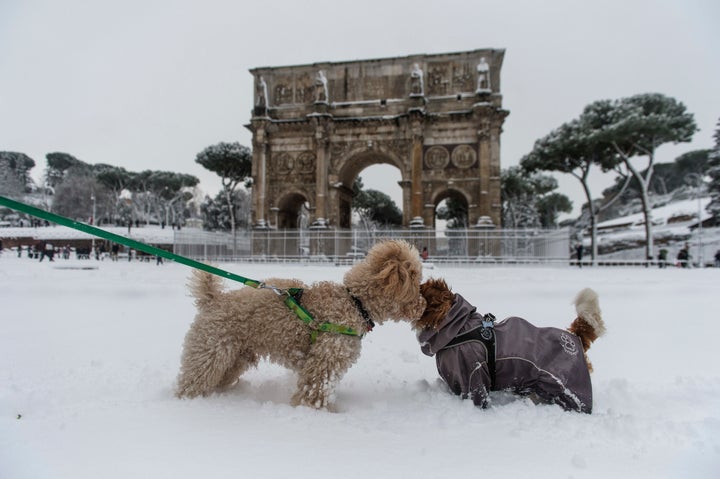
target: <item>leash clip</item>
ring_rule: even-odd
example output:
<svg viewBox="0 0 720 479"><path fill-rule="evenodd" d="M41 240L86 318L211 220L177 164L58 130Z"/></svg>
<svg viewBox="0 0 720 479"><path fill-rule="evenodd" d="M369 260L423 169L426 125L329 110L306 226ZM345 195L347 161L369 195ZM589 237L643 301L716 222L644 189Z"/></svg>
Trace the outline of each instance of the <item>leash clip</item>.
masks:
<svg viewBox="0 0 720 479"><path fill-rule="evenodd" d="M271 285L267 285L266 283L262 282L258 285L259 290L260 289L268 289L272 291L277 295L279 296L283 296L286 292L286 291Z"/></svg>

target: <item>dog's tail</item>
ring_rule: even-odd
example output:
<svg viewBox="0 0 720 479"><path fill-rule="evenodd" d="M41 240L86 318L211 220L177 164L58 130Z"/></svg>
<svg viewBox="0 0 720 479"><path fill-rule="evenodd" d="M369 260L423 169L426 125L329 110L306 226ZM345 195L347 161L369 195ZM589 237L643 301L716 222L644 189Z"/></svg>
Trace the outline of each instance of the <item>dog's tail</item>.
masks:
<svg viewBox="0 0 720 479"><path fill-rule="evenodd" d="M571 324L568 330L580 338L585 352L589 349L591 345L596 339L604 334L606 330L604 321L602 319L598 296L596 292L588 287L579 292L574 301L577 313L577 317ZM592 367L591 362L587 361L589 369L592 371Z"/></svg>
<svg viewBox="0 0 720 479"><path fill-rule="evenodd" d="M215 275L199 270L194 270L189 285L192 294L195 298L195 303L198 309L202 309L214 302L223 291L222 279Z"/></svg>

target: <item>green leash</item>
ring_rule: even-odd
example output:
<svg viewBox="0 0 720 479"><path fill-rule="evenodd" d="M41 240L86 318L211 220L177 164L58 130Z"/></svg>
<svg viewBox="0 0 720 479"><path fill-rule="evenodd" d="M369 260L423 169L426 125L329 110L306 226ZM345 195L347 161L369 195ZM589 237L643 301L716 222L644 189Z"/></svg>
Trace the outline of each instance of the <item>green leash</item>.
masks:
<svg viewBox="0 0 720 479"><path fill-rule="evenodd" d="M301 290L300 288L292 288L285 290L270 286L262 282L246 278L206 264L114 233L80 222L4 197L0 195L0 205L64 226L74 229L153 255L158 256L225 278L242 283L250 287L270 289L283 298L284 304L312 329L311 339L314 343L318 332L328 332L353 336L362 337L364 333L360 333L351 328L327 322L325 322L313 327L314 317L298 303L295 297Z"/></svg>

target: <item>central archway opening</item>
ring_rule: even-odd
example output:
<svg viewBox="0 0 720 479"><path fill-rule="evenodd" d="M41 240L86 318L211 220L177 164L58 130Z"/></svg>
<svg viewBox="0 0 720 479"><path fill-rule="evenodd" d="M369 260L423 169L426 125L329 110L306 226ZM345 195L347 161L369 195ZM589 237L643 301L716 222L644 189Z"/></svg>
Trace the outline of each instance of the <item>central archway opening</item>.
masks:
<svg viewBox="0 0 720 479"><path fill-rule="evenodd" d="M371 151L358 154L349 159L340 174L342 186L338 200L340 228L346 228L359 227L364 229L373 228L395 228L403 226L403 180L401 171L388 156L377 152Z"/></svg>

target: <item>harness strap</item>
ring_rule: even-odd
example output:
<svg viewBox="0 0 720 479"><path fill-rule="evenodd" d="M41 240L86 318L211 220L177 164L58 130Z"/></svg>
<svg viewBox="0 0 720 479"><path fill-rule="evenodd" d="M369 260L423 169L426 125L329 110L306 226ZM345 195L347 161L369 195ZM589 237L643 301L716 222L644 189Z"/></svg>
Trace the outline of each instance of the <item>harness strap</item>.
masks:
<svg viewBox="0 0 720 479"><path fill-rule="evenodd" d="M483 316L482 325L455 337L442 349L446 349L452 347L469 342L475 341L480 342L485 345L488 353L487 361L490 378L490 390L495 391L496 375L496 337L494 327L495 316L489 313Z"/></svg>
<svg viewBox="0 0 720 479"><path fill-rule="evenodd" d="M284 304L292 311L311 329L311 342L315 343L318 333L323 332L327 332L358 337L362 338L364 333L359 332L352 328L325 321L315 325L315 319L311 313L301 306L300 302L303 292L303 288L294 288L282 289L261 283L259 287L265 289L270 289L283 299Z"/></svg>

